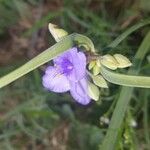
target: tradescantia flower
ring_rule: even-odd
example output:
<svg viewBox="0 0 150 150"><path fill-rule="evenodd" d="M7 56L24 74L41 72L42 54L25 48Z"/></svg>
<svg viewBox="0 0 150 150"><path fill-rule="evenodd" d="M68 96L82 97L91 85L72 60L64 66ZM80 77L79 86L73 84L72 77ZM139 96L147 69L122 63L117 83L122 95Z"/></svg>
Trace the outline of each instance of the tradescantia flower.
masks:
<svg viewBox="0 0 150 150"><path fill-rule="evenodd" d="M42 79L43 86L50 91L61 93L69 91L74 99L79 103L85 105L87 105L91 100L92 99L96 101L99 100L100 92L99 88L108 88L107 82L106 81L101 74L101 67L104 66L110 69L115 70L118 68L124 68L128 67L132 65L130 61L124 56L120 54L116 54L112 56L108 54L107 54L103 56L99 56L96 52L97 51L86 52L86 56L83 52L79 52L77 47L73 47L62 54L53 60L54 66L49 66L46 70L44 75ZM69 34L64 30L59 28L55 25L50 23L49 26L49 31L53 36L57 43ZM90 70L86 70L86 65L89 64L88 69ZM92 73L90 72L91 69ZM86 79L88 78L89 80Z"/></svg>
<svg viewBox="0 0 150 150"><path fill-rule="evenodd" d="M44 75L42 79L43 83L43 86L47 89L54 92L61 93L69 91L74 99L79 103L85 105L89 103L91 99L90 98L88 95L88 85L86 73L86 58L84 53L82 52L78 52L78 48L74 47L65 52L60 56L59 56L53 60L54 66L51 66L47 67L47 68Z"/></svg>

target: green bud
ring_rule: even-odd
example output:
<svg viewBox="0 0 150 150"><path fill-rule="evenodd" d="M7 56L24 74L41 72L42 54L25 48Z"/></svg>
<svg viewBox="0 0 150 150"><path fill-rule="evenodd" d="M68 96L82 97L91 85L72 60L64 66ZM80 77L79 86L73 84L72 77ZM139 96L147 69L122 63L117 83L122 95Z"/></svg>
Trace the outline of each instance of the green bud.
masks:
<svg viewBox="0 0 150 150"><path fill-rule="evenodd" d="M128 58L120 54L115 54L114 56L115 58L118 62L118 68L123 68L131 66L132 64Z"/></svg>
<svg viewBox="0 0 150 150"><path fill-rule="evenodd" d="M116 70L118 66L118 63L116 59L112 56L108 54L103 56L102 56L100 61L101 61L102 64L108 68L114 70Z"/></svg>
<svg viewBox="0 0 150 150"><path fill-rule="evenodd" d="M101 67L101 64L99 59L96 60L96 65L100 67Z"/></svg>
<svg viewBox="0 0 150 150"><path fill-rule="evenodd" d="M88 93L89 97L96 101L99 99L100 91L98 87L92 83L90 82L88 82Z"/></svg>
<svg viewBox="0 0 150 150"><path fill-rule="evenodd" d="M100 75L96 76L94 76L92 77L94 84L102 88L108 88L108 86L106 80Z"/></svg>
<svg viewBox="0 0 150 150"><path fill-rule="evenodd" d="M59 42L63 37L68 35L68 33L64 30L57 27L59 26L49 23L48 27L50 32L56 41L57 42Z"/></svg>
<svg viewBox="0 0 150 150"><path fill-rule="evenodd" d="M100 72L100 67L96 65L93 67L93 73L95 76L99 74Z"/></svg>
<svg viewBox="0 0 150 150"><path fill-rule="evenodd" d="M96 62L95 61L91 61L88 66L89 71L90 70L95 66Z"/></svg>

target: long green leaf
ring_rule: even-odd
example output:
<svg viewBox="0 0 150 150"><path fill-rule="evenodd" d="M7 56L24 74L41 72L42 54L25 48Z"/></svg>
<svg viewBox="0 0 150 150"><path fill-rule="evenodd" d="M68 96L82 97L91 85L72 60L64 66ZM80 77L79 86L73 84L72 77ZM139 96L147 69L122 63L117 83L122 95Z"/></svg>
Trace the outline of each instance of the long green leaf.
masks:
<svg viewBox="0 0 150 150"><path fill-rule="evenodd" d="M141 23L136 24L128 29L122 34L116 38L113 42L108 45L107 48L112 48L116 47L120 42L121 44L121 40L122 41L130 34L136 30L146 25L150 24L150 20L145 20L143 21L139 22Z"/></svg>
<svg viewBox="0 0 150 150"><path fill-rule="evenodd" d="M112 83L125 86L136 87L150 88L150 77L141 76L127 75L116 73L107 69L104 67L102 67L101 70L101 72L104 78L108 81Z"/></svg>
<svg viewBox="0 0 150 150"><path fill-rule="evenodd" d="M0 88L4 87L5 86L19 78L33 70L47 62L51 60L55 57L59 55L70 48L74 46L78 43L79 44L84 44L88 46L89 48L93 50L94 48L94 46L91 40L85 36L79 34L73 33L75 34L72 34L63 38L62 40L46 50L22 66L10 73L1 78L0 79Z"/></svg>
<svg viewBox="0 0 150 150"><path fill-rule="evenodd" d="M110 123L109 128L107 132L101 147L100 146L100 150L113 150L115 149L115 145L117 142L118 133L124 118L129 102L131 98L132 94L134 88L130 87L122 87L119 98L112 116L112 118ZM138 74L138 73L140 69L140 65L146 54L150 48L150 32L149 32L144 39L135 56L134 60L135 64L137 61L137 63L136 67L130 69L128 73L131 74Z"/></svg>

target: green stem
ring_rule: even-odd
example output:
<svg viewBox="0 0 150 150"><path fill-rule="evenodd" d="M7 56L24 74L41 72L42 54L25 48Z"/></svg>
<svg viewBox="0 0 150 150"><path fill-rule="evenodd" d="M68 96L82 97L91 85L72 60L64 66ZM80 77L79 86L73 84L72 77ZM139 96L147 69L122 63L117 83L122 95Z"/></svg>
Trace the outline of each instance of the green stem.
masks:
<svg viewBox="0 0 150 150"><path fill-rule="evenodd" d="M150 147L150 135L149 132L150 134L149 129L148 112L148 97L149 91L147 91L145 96L144 99L144 106L143 111L144 115L143 119L144 129L145 139L147 144L147 148Z"/></svg>
<svg viewBox="0 0 150 150"><path fill-rule="evenodd" d="M100 150L114 150L117 142L117 138L118 136L119 130L123 121L125 114L133 92L134 88L130 87L122 87L119 98L114 111L112 117L109 127L108 131L107 132L101 147L100 146ZM138 59L138 66L137 64L135 68L131 67L131 68L128 73L133 74L138 74L138 73L140 69L140 65L145 56L148 51L150 47L150 31L145 37L136 54L135 58L134 59L136 63Z"/></svg>
<svg viewBox="0 0 150 150"><path fill-rule="evenodd" d="M76 43L81 44L86 44L91 51L95 50L94 49L94 46L91 40L85 36L79 34L73 33L75 34L72 34L63 38L62 40L46 50L31 60L27 62L27 63L15 70L1 78L0 79L0 88L4 87L5 86L19 78L35 69L40 66L47 62L48 62L65 51L74 46L75 46Z"/></svg>

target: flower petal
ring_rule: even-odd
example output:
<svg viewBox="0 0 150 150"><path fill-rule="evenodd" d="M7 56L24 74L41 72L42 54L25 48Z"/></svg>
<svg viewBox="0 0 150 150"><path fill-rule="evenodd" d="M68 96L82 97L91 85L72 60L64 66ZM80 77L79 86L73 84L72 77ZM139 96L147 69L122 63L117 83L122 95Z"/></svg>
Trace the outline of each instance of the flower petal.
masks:
<svg viewBox="0 0 150 150"><path fill-rule="evenodd" d="M83 105L87 105L91 100L87 93L88 91L87 81L86 78L84 78L78 82L71 82L71 87L70 92L73 98L79 103Z"/></svg>
<svg viewBox="0 0 150 150"><path fill-rule="evenodd" d="M66 51L59 56L53 59L54 64L60 66L62 65L62 62L65 61L63 60L67 58L68 59L70 52L72 49L70 49Z"/></svg>
<svg viewBox="0 0 150 150"><path fill-rule="evenodd" d="M84 53L83 52L79 52L78 53L77 48L72 48L72 51L71 49L69 59L72 63L74 68L73 67L72 73L68 75L69 80L77 82L78 81L84 77L86 73L86 58Z"/></svg>
<svg viewBox="0 0 150 150"><path fill-rule="evenodd" d="M86 58L84 53L82 52L78 52L78 51L76 47L74 47L70 49L61 55L54 59L54 63L56 66L60 66L60 68L63 68L62 64L63 64L64 59L67 59L72 63L73 67L73 68L70 74L67 75L69 80L77 82L78 81L84 77L86 73Z"/></svg>
<svg viewBox="0 0 150 150"><path fill-rule="evenodd" d="M65 92L70 90L70 85L68 80L67 77L62 74L60 74L60 73L56 67L49 66L46 70L45 74L42 79L43 86L47 89L51 91L60 93Z"/></svg>

